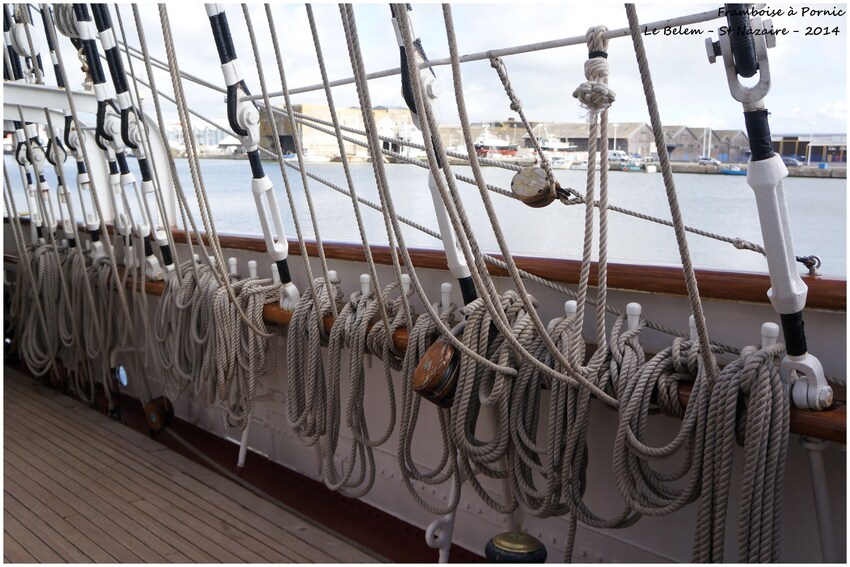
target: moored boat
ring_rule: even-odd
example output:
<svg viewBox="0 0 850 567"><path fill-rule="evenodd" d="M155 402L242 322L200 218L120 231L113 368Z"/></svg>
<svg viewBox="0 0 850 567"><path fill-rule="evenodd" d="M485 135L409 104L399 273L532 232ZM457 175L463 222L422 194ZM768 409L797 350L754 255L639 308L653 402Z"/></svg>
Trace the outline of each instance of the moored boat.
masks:
<svg viewBox="0 0 850 567"><path fill-rule="evenodd" d="M732 165L722 166L718 168L719 173L727 175L747 175L746 169L742 168L736 164L730 164Z"/></svg>

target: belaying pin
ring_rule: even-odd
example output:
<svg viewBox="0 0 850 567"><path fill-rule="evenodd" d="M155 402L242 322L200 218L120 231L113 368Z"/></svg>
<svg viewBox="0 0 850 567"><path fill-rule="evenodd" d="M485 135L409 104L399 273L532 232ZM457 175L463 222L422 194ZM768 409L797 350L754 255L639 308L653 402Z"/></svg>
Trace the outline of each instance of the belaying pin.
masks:
<svg viewBox="0 0 850 567"><path fill-rule="evenodd" d="M637 328L640 322L640 317L642 312L642 308L640 304L635 302L632 302L626 305L627 319L627 326L628 330L633 330Z"/></svg>
<svg viewBox="0 0 850 567"><path fill-rule="evenodd" d="M453 285L449 282L445 282L441 284L441 313L446 313L450 310L451 306L451 296L453 289Z"/></svg>
<svg viewBox="0 0 850 567"><path fill-rule="evenodd" d="M771 322L764 322L761 328L761 334L762 340L761 344L763 349L764 348L775 345L778 341L778 337L780 332L780 328L778 324Z"/></svg>
<svg viewBox="0 0 850 567"><path fill-rule="evenodd" d="M369 274L361 274L359 279L360 283L360 287L361 295L368 296L372 294L371 278Z"/></svg>

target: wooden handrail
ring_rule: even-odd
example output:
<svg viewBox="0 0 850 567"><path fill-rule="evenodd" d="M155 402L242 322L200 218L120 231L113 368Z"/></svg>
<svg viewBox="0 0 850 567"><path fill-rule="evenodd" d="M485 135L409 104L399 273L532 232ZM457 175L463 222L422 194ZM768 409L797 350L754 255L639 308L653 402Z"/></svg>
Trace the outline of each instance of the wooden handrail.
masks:
<svg viewBox="0 0 850 567"><path fill-rule="evenodd" d="M608 263L608 287L615 289L687 297L683 269L674 267ZM695 270L701 297L707 299L768 304L766 293L770 286L768 274L703 269ZM846 280L832 277L804 275L803 280L808 287L807 308L837 311L846 311ZM550 281L573 285L578 283L581 265L579 260L513 256L519 268ZM355 262L365 262L366 258L361 244L323 241L325 255L331 259ZM224 248L264 253L267 249L261 236L218 234L220 245ZM415 267L442 270L448 269L444 251L428 249L410 249ZM390 247L373 245L369 247L376 263L391 265ZM176 243L185 243L188 235L180 229L172 229ZM598 285L598 264L591 265L590 285ZM300 255L299 243L289 239L289 253L294 256ZM507 276L507 271L488 264L488 271L495 276ZM307 252L314 257L318 255L315 242L306 242ZM208 237L202 233L202 240L208 244ZM29 219L23 216L22 223L29 224ZM9 222L8 217L4 217L4 222Z"/></svg>
<svg viewBox="0 0 850 567"><path fill-rule="evenodd" d="M695 271L702 298L740 302L769 303L766 293L771 286L768 274L700 269ZM610 288L688 297L682 268L671 267L608 263L608 284ZM541 278L560 283L577 285L582 262L575 260L513 256L518 267ZM821 276L802 276L808 287L807 308L846 311L846 280ZM323 249L329 259L357 262L365 262L366 258L361 244L344 243L323 241ZM222 248L262 252L266 252L265 241L261 237L218 234ZM448 270L445 254L442 250L409 249L415 267L442 270ZM390 266L392 262L389 246L370 245L374 262ZM590 286L598 285L598 265L594 262L591 266ZM507 271L489 264L488 271L495 276L508 276ZM295 257L301 252L296 241L289 240L289 253ZM315 242L307 242L308 255L315 257L319 254ZM175 242L186 242L186 232L174 229ZM208 243L207 235L202 235L204 242Z"/></svg>

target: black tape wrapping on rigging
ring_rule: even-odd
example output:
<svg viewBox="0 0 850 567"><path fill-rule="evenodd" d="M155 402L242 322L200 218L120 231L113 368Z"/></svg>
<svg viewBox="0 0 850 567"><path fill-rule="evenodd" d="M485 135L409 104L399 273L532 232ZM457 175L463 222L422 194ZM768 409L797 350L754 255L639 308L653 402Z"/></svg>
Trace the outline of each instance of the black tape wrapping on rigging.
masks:
<svg viewBox="0 0 850 567"><path fill-rule="evenodd" d="M220 13L209 17L215 44L221 64L226 64L236 59L235 46L234 48L232 37L225 12Z"/></svg>
<svg viewBox="0 0 850 567"><path fill-rule="evenodd" d="M123 151L119 152L116 152L116 158L119 168L120 173L123 175L129 174L130 171L126 155Z"/></svg>
<svg viewBox="0 0 850 567"><path fill-rule="evenodd" d="M47 161L52 165L57 165L56 161L52 158L54 146L58 147L61 152L67 157L67 153L65 151L60 139L58 137L54 137L49 140L45 154ZM64 159L61 161L64 162Z"/></svg>
<svg viewBox="0 0 850 567"><path fill-rule="evenodd" d="M105 4L91 4L92 12L97 30L101 32L105 31L111 27L111 19Z"/></svg>
<svg viewBox="0 0 850 567"><path fill-rule="evenodd" d="M247 152L247 154L252 172L252 176L256 179L260 179L265 176L264 171L258 150L257 150Z"/></svg>
<svg viewBox="0 0 850 567"><path fill-rule="evenodd" d="M805 334L804 323L802 316L803 310L790 314L780 314L787 355L793 356L801 356L807 354L807 346Z"/></svg>
<svg viewBox="0 0 850 567"><path fill-rule="evenodd" d="M96 41L93 39L85 39L81 40L82 47L93 83L97 85L105 83L105 77L102 66L99 59ZM86 4L72 4L75 18L78 22L88 22L92 21Z"/></svg>
<svg viewBox="0 0 850 567"><path fill-rule="evenodd" d="M127 80L127 76L124 70L120 54L117 47L115 47L105 51L108 65L115 89L117 94L128 92L129 88Z"/></svg>
<svg viewBox="0 0 850 567"><path fill-rule="evenodd" d="M169 266L173 264L173 260L171 252L170 245L166 244L160 246L160 249L164 265Z"/></svg>
<svg viewBox="0 0 850 567"><path fill-rule="evenodd" d="M23 70L21 66L20 57L11 45L7 44L6 46L10 61L14 80L19 80L23 78ZM4 3L4 32L10 32L12 27L12 18L9 5ZM4 64L4 79L7 75L6 67Z"/></svg>
<svg viewBox="0 0 850 567"><path fill-rule="evenodd" d="M770 158L774 156L768 119L769 112L765 109L744 112L744 118L750 145L752 161L761 161Z"/></svg>
<svg viewBox="0 0 850 567"><path fill-rule="evenodd" d="M138 162L142 179L144 182L152 181L152 178L150 164L147 158L138 158Z"/></svg>
<svg viewBox="0 0 850 567"><path fill-rule="evenodd" d="M51 54L55 53L55 46L50 31L47 17L42 13L42 20L45 32L46 40L48 48ZM65 86L61 71L58 62L53 64L55 78L59 88L64 88ZM52 9L48 7L51 17L51 21L56 21L52 19Z"/></svg>
<svg viewBox="0 0 850 567"><path fill-rule="evenodd" d="M244 89L244 81L233 85L227 86L226 99L226 103L228 122L232 130L239 136L247 136L248 132L246 129L242 128L238 121L237 115L238 97L238 92L241 85Z"/></svg>
<svg viewBox="0 0 850 567"><path fill-rule="evenodd" d="M284 285L288 284L292 282L291 275L289 269L287 259L275 261L276 263L281 281Z"/></svg>
<svg viewBox="0 0 850 567"><path fill-rule="evenodd" d="M412 79L407 63L406 50L404 46L399 46L402 89L402 95L405 102L412 114L414 114L420 121L425 117L420 117L416 109L415 97L413 92ZM421 57L423 61L427 63L428 59L421 42L421 38L417 38L413 44L417 52ZM443 167L442 160L436 146L432 140L432 145L437 164L440 169ZM436 77L434 70L429 68L433 76ZM395 11L391 5L394 18L395 16Z"/></svg>
<svg viewBox="0 0 850 567"><path fill-rule="evenodd" d="M122 109L120 113L121 119L121 137L124 144L132 149L138 149L138 145L131 139L129 131L129 122L131 113L135 114L134 110L131 106L130 108Z"/></svg>
<svg viewBox="0 0 850 567"><path fill-rule="evenodd" d="M114 47L104 50L112 79L117 93L123 93L129 90L126 74L124 73L123 64L118 47L116 44ZM101 33L108 31L112 29L112 24L107 5L103 4L92 4L92 10L97 30Z"/></svg>
<svg viewBox="0 0 850 567"><path fill-rule="evenodd" d="M15 80L19 80L23 78L23 70L21 65L20 58L17 53L11 45L7 45L7 50L11 64L13 76L12 78ZM4 64L4 79L7 75L7 71Z"/></svg>
<svg viewBox="0 0 850 567"><path fill-rule="evenodd" d="M82 47L89 69L92 78L93 84L98 85L105 84L106 81L102 66L100 62L96 41L92 39L82 40Z"/></svg>
<svg viewBox="0 0 850 567"><path fill-rule="evenodd" d="M478 297L474 282L471 276L469 276L458 279L458 281L464 302L465 305L467 305L478 298Z"/></svg>
<svg viewBox="0 0 850 567"><path fill-rule="evenodd" d="M80 149L73 145L70 140L71 126L73 122L73 118L70 114L66 114L64 118L65 126L64 125L63 138L66 146L73 151ZM85 169L81 172L84 173Z"/></svg>

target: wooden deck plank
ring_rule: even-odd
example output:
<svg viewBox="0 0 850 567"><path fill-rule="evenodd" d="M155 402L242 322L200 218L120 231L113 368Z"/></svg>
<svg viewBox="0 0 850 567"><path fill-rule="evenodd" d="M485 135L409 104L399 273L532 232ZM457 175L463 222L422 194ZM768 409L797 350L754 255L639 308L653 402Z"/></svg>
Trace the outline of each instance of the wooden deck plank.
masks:
<svg viewBox="0 0 850 567"><path fill-rule="evenodd" d="M103 493L96 494L79 483L60 473L57 469L45 464L37 468L29 464L26 454L5 465L14 466L37 481L57 498L61 498L81 512L90 516L101 515L112 520L116 527L116 536L122 536L130 532L147 546L170 561L177 562L189 562L189 557L198 550L191 544L187 544L168 531L163 529L159 523L141 513L125 514L126 505L123 501L113 505L108 495ZM188 556L177 550L188 547Z"/></svg>
<svg viewBox="0 0 850 567"><path fill-rule="evenodd" d="M58 532L51 526L10 494L4 490L4 512L8 511L8 515L19 521L29 531L53 550L64 562L92 562L93 560L66 538L64 534ZM4 515L4 520L8 518Z"/></svg>
<svg viewBox="0 0 850 567"><path fill-rule="evenodd" d="M6 504L4 518L9 520L4 538L12 542L5 558L35 561L115 561L288 562L373 562L374 558L327 532L250 493L236 484L167 449L155 441L103 416L77 401L42 386L7 368L4 379Z"/></svg>
<svg viewBox="0 0 850 567"><path fill-rule="evenodd" d="M205 547L222 553L232 561L238 557L252 562L271 561L297 561L305 559L296 554L276 551L254 536L254 531L250 526L231 517L221 510L217 517L200 508L216 509L202 499L182 497L188 492L180 490L173 491L174 485L171 478L163 483L152 470L147 478L141 478L134 469L124 462L105 456L97 451L98 439L92 436L86 438L86 432L75 428L59 431L57 423L48 437L39 430L51 430L51 418L42 420L40 415L32 415L30 419L40 427L24 431L16 430L30 442L35 443L61 458L57 450L67 452L72 459L64 461L84 475L88 466L83 463L90 459L97 464L100 482L115 494L123 487L127 492L129 501L145 499L186 527L192 528L198 534L193 537L203 542ZM27 408L27 402L23 402L21 406L9 412L13 415ZM147 483L148 479L158 483L161 489L154 489ZM60 440L61 447L50 446L55 440ZM78 440L74 435L82 435Z"/></svg>
<svg viewBox="0 0 850 567"><path fill-rule="evenodd" d="M19 543L14 538L7 530L4 530L4 562L9 563L34 563L38 561Z"/></svg>
<svg viewBox="0 0 850 567"><path fill-rule="evenodd" d="M341 560L320 547L314 539L321 541L321 537L309 537L312 533L304 522L282 510L279 510L280 524L270 521L256 511L238 503L238 496L235 489L227 500L216 500L225 512L240 518L249 523L257 532L272 538L276 537L290 549L297 552L307 560L319 562L335 562ZM214 499L219 492L199 481L186 475L180 475L174 479L181 487L203 498ZM357 557L351 549L347 549L343 560L349 562L369 562L373 560L369 556ZM300 539L307 535L311 543ZM171 456L175 453L168 452Z"/></svg>
<svg viewBox="0 0 850 567"><path fill-rule="evenodd" d="M103 539L103 534L95 533L82 529L75 523L60 517L49 507L15 483L9 483L4 486L4 492L17 500L24 506L80 550L96 562L139 562L138 558L133 554L124 552L123 547L118 544L111 537Z"/></svg>
<svg viewBox="0 0 850 567"><path fill-rule="evenodd" d="M43 486L38 484L36 479L23 473L17 469L14 463L4 460L5 467L4 472L8 482L11 480L22 486L27 486L26 490L34 495L42 502L57 512L67 509L70 513L61 516L65 519L77 525L81 523L91 522L95 528L89 529L87 533L96 533L99 542L101 537L108 541L113 538L130 551L135 557L128 559L124 559L116 555L120 560L125 561L164 562L163 556L155 550L156 545L159 540L155 537L149 537L146 544L137 537L141 532L137 529L129 533L115 515L101 513L74 496L77 501L77 508L73 507L62 499L65 491L57 490L59 494L53 493ZM146 530L141 530L142 533L151 534ZM171 547L165 551L174 551ZM119 550L119 554L123 556L123 552ZM68 518L74 516L74 521Z"/></svg>
<svg viewBox="0 0 850 567"><path fill-rule="evenodd" d="M283 510L272 503L231 482L220 475L206 469L197 469L192 476L213 490L221 492L230 484L230 496L233 501L261 516L272 523L288 531L292 531L316 545L333 557L333 561L339 561L357 563L373 563L377 560L372 556L335 537L326 531L318 528ZM173 452L163 450L155 454L179 467L183 463L194 464L183 456Z"/></svg>
<svg viewBox="0 0 850 567"><path fill-rule="evenodd" d="M21 489L33 495L41 501L52 508L60 517L66 518L77 513L77 511L60 499L55 498L43 487L38 484L31 478L23 474L19 471L10 463L5 463L4 472L4 482L20 485Z"/></svg>
<svg viewBox="0 0 850 567"><path fill-rule="evenodd" d="M22 524L18 519L5 508L5 501L4 504L4 532L8 533L34 558L36 562L45 563L62 563L67 561L27 527Z"/></svg>
<svg viewBox="0 0 850 567"><path fill-rule="evenodd" d="M163 522L161 511L150 515L134 508L127 502L126 496L116 494L110 490L105 488L85 473L85 466L82 472L75 468L75 477L87 488L93 499L110 498L117 507L129 510L131 516L140 515L150 519L150 522L162 527L162 531L168 534L173 544L190 560L196 562L215 562L216 558L207 551L202 537L192 530L184 529L179 522ZM66 470L70 464L77 464L65 454L65 461L54 455L54 451L62 455L61 449L48 446L50 450L43 450L39 456L43 461L45 467L54 470ZM28 459L26 455L21 454L22 449L17 446L16 441L7 442L7 446L17 450L20 458ZM31 442L42 450L44 445L39 438ZM133 496L132 500L139 501L139 497ZM172 529L176 524L177 530Z"/></svg>
<svg viewBox="0 0 850 567"><path fill-rule="evenodd" d="M331 536L322 530L318 529L270 504L273 515L281 520L274 524L286 531L277 533L277 539L291 550L297 551L300 557L292 558L297 561L312 561L327 562L331 561L360 562L372 562L374 558ZM135 449L126 447L123 443L115 448L121 455L131 458L138 455L153 470L158 470L150 463L151 454L143 452L139 455ZM78 422L78 427L71 428L67 433L85 436L90 425ZM210 472L187 459L181 463L181 469L198 469L202 475ZM229 495L233 488L243 490L226 479L222 478L221 493ZM178 459L184 458L157 445L160 450L156 454L163 453ZM170 481L181 471L161 460L163 467L175 472ZM110 468L120 465L113 461L106 461L103 467ZM99 438L85 441L85 445L100 443L103 439ZM227 500L218 497L210 501L220 505ZM252 516L257 517L253 512L255 505L239 507L252 512ZM299 538L304 538L313 544L306 544ZM329 548L334 553L325 553ZM33 404L43 400L33 400ZM103 415L98 417L108 421ZM74 416L75 420L82 419ZM314 542L318 537L319 543Z"/></svg>
<svg viewBox="0 0 850 567"><path fill-rule="evenodd" d="M189 514L177 513L164 500L153 495L153 491L142 489L132 478L125 478L123 483L109 477L120 473L109 468L109 464L118 465L117 461L107 462L96 462L96 470L74 446L65 442L64 432L53 430L51 435L62 441L63 447L55 445L41 437L36 430L26 431L17 430L21 438L39 447L52 456L54 466L63 466L74 470L75 475L88 478L90 482L100 484L98 492L107 491L122 498L129 505L134 505L149 498L157 503L152 514L148 508L142 508L150 516L157 519L167 527L198 546L206 556L204 560L209 561L217 559L221 561L240 562L239 556L226 548L231 541L226 538L213 538L210 532L216 533L216 529L197 521ZM33 417L33 422L40 423L37 418ZM220 545L217 541L224 541L224 546Z"/></svg>

